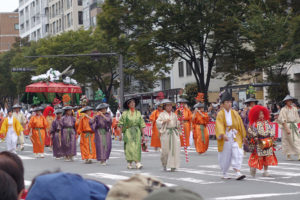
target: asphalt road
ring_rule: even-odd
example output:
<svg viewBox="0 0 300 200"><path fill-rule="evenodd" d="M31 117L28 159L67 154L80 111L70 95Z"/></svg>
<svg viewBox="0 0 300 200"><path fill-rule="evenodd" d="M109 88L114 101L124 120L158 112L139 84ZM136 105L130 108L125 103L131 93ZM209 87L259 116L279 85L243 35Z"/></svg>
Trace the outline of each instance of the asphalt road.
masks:
<svg viewBox="0 0 300 200"><path fill-rule="evenodd" d="M26 187L29 187L32 179L37 175L45 171L49 171L60 170L65 172L76 173L90 179L95 179L104 183L110 187L119 180L126 179L136 173L140 173L154 176L162 180L169 186L182 186L200 194L206 199L224 200L253 199L265 199L279 200L283 199L294 200L300 200L300 161L286 161L280 150L276 154L280 165L274 167L270 167L270 173L273 177L262 177L262 172L258 171L256 178L250 177L248 163L249 154L244 155L243 167L242 172L248 177L242 181L237 181L233 179L227 180L221 179L221 175L217 161L217 152L216 141L211 140L209 150L203 155L198 155L193 147L188 149L189 162L185 163L185 156L183 150L181 156L181 168L176 172L164 172L160 164L160 152L155 152L153 148L149 148L150 151L142 154L142 162L145 167L141 170L128 170L124 155L123 147L123 143L119 141L114 141L111 156L107 166L102 166L96 161L92 164L85 164L81 159L79 145L77 149L78 153L74 162L65 162L62 160L56 160L52 157L52 153L46 148L46 157L43 159L35 159L32 152L32 145L27 138L24 152L17 152L23 161L25 168L25 180ZM0 151L5 150L5 143L0 143ZM234 175L233 170L231 175Z"/></svg>

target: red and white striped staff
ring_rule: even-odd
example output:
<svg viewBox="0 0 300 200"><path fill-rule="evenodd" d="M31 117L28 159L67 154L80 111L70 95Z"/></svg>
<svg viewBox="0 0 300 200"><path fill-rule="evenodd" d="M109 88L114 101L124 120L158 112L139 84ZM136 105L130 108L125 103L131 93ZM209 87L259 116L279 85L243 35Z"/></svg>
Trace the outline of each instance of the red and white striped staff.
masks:
<svg viewBox="0 0 300 200"><path fill-rule="evenodd" d="M177 106L177 109L181 112L181 116L180 117L179 112L177 116L178 116L178 121L179 119L180 123L181 126L183 139L184 147L186 162L187 163L189 162L187 148L186 143L186 139L184 130L184 126L183 122L184 118L184 108L182 103L179 108Z"/></svg>

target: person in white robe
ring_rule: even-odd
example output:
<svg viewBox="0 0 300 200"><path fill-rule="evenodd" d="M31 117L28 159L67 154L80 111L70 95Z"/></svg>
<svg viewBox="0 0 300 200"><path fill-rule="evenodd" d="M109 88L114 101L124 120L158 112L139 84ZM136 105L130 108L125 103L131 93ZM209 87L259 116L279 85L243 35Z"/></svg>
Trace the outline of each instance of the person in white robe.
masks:
<svg viewBox="0 0 300 200"><path fill-rule="evenodd" d="M287 158L287 160L291 160L291 155L295 155L300 162L300 135L298 125L299 122L300 124L300 119L297 108L293 106L293 102L295 98L288 95L283 101L285 102L286 106L282 108L279 115L278 120L277 120L281 128L282 132L282 147L283 153Z"/></svg>
<svg viewBox="0 0 300 200"><path fill-rule="evenodd" d="M173 172L180 167L180 162L180 123L178 120L177 115L173 112L172 111L172 106L174 103L169 100L165 100L163 101L164 105L164 111L160 113L157 120L156 119L157 127L159 132L161 143L161 159L162 165L164 170L167 171L167 168L171 168L171 172Z"/></svg>
<svg viewBox="0 0 300 200"><path fill-rule="evenodd" d="M216 135L218 146L218 158L219 164L223 174L223 179L228 179L230 178L227 173L230 167L232 167L236 174L236 180L241 180L245 178L245 175L241 174L241 170L243 158L243 141L246 136L246 132L242 120L240 116L236 111L232 109L232 97L226 90L221 97L221 101L223 109L218 113L216 121Z"/></svg>

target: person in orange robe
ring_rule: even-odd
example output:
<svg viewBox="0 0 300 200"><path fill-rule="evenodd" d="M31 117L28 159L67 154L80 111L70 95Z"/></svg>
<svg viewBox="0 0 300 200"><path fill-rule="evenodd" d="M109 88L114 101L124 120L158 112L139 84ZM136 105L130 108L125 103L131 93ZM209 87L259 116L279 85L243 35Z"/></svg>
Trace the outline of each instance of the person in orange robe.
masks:
<svg viewBox="0 0 300 200"><path fill-rule="evenodd" d="M90 164L92 163L92 159L96 159L96 154L95 141L94 143L95 138L95 134L92 130L89 123L89 122L91 118L92 120L91 115L93 108L89 106L86 106L85 108L81 110L81 114L85 114L84 115L79 117L82 119L80 119L77 130L77 133L81 136L80 141L80 145L82 160L86 160L85 161L86 164Z"/></svg>
<svg viewBox="0 0 300 200"><path fill-rule="evenodd" d="M44 116L42 115L43 107L38 107L33 110L37 113L33 116L32 116L29 122L30 137L33 144L33 151L36 157L39 157L44 158L44 146L46 130L48 126L48 123Z"/></svg>
<svg viewBox="0 0 300 200"><path fill-rule="evenodd" d="M54 108L51 106L47 106L44 111L43 114L43 115L47 121L48 122L48 126L46 130L45 141L45 146L50 147L50 150L52 150L52 141L50 133L50 129L54 120L55 120Z"/></svg>
<svg viewBox="0 0 300 200"><path fill-rule="evenodd" d="M112 124L112 128L115 139L116 141L118 136L120 141L122 140L121 130L119 126L118 128L118 124L120 117L120 113L117 112L116 115L117 116L113 118Z"/></svg>
<svg viewBox="0 0 300 200"><path fill-rule="evenodd" d="M184 116L183 121L184 131L186 146L188 147L190 146L189 141L190 134L192 122L192 113L188 107L187 106L188 101L185 99L180 99L176 102L179 103L181 104L179 105L183 105L184 108L183 113ZM180 140L182 148L184 145L183 135L180 135ZM180 111L181 114L181 111L177 109L175 113L178 115Z"/></svg>
<svg viewBox="0 0 300 200"><path fill-rule="evenodd" d="M196 150L199 154L205 153L207 151L209 144L209 135L207 127L207 125L209 122L209 118L208 114L204 112L204 104L202 103L198 103L193 107L195 108L192 119L193 127L193 133Z"/></svg>
<svg viewBox="0 0 300 200"><path fill-rule="evenodd" d="M161 147L161 143L159 133L157 128L156 121L157 120L160 113L163 112L163 109L161 104L158 104L156 110L152 112L149 118L149 119L152 123L152 133L151 142L151 146L155 148L156 151L157 149Z"/></svg>

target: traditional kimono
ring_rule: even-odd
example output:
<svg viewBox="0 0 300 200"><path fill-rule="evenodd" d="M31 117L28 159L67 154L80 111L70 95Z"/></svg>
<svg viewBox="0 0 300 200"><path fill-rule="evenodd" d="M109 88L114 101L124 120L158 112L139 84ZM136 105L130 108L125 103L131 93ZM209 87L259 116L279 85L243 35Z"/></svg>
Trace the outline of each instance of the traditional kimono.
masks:
<svg viewBox="0 0 300 200"><path fill-rule="evenodd" d="M60 126L62 131L62 151L64 156L75 156L76 154L76 139L75 122L76 122L74 117L65 115L66 116L63 116L60 122Z"/></svg>
<svg viewBox="0 0 300 200"><path fill-rule="evenodd" d="M193 121L193 133L195 146L198 153L203 153L207 151L209 144L209 135L207 127L207 125L209 122L209 117L207 113L201 113L204 114L204 118L200 113L197 112Z"/></svg>
<svg viewBox="0 0 300 200"><path fill-rule="evenodd" d="M88 117L84 116L80 121L77 129L77 133L81 136L80 141L80 148L81 152L82 160L92 159L96 159L95 137L95 133L94 132L91 128L89 123L90 119Z"/></svg>
<svg viewBox="0 0 300 200"><path fill-rule="evenodd" d="M145 128L145 123L142 117L140 112L135 110L134 111L128 110L126 110L122 115L119 121L119 122L118 126L123 127L122 131L124 134L123 138L124 142L124 148L126 160L129 162L135 161L140 162L141 160L141 136L142 134L141 129Z"/></svg>
<svg viewBox="0 0 300 200"><path fill-rule="evenodd" d="M192 113L189 108L184 107L183 114L184 115L183 122L185 138L186 145L187 147L190 146L189 140L190 136L191 127L192 123ZM180 135L181 146L183 147L184 145L183 135ZM177 116L180 113L181 116L181 112L180 110L176 110L176 112Z"/></svg>
<svg viewBox="0 0 300 200"><path fill-rule="evenodd" d="M178 169L180 165L180 130L180 122L179 122L176 114L172 112L170 114L165 111L161 113L160 114L156 122L160 134L161 146L161 161L164 168L176 168ZM170 123L163 124L163 121L167 120L170 119Z"/></svg>
<svg viewBox="0 0 300 200"><path fill-rule="evenodd" d="M300 157L300 136L298 127L298 123L300 123L300 120L297 108L293 107L289 108L290 107L286 106L281 109L278 120L278 122L281 127L282 131L282 149L284 154L287 155L299 155ZM291 134L287 134L285 130L283 124L286 123L291 132Z"/></svg>
<svg viewBox="0 0 300 200"><path fill-rule="evenodd" d="M216 129L216 135L218 146L218 159L220 167L223 173L224 177L227 175L227 171L228 171L231 165L235 170L240 170L242 165L243 157L243 150L242 148L243 144L243 140L246 136L246 132L242 121L238 113L231 109L228 113L224 108L217 115L215 131ZM221 140L220 136L226 134L229 140L225 141L223 137Z"/></svg>
<svg viewBox="0 0 300 200"><path fill-rule="evenodd" d="M118 126L118 121L119 121L116 116L114 119L113 117L112 126L112 131L115 137L120 137L121 135L121 131L119 127Z"/></svg>
<svg viewBox="0 0 300 200"><path fill-rule="evenodd" d="M29 128L32 129L32 133L31 140L33 144L33 152L36 153L44 153L44 149L45 143L44 145L45 139L46 129L48 126L48 124L44 116L40 115L34 115L36 116L32 116L29 122Z"/></svg>
<svg viewBox="0 0 300 200"><path fill-rule="evenodd" d="M110 129L112 124L112 120L110 114L106 112L105 116L107 120L103 117L99 115L97 115L94 119L89 122L92 129L95 133L96 156L98 161L104 161L108 160L111 152L112 144L111 134Z"/></svg>
<svg viewBox="0 0 300 200"><path fill-rule="evenodd" d="M244 151L247 152L253 152L255 149L255 144L254 140L253 135L248 132L249 128L249 115L248 117L251 108L250 107L248 111L247 109L247 112L241 115L242 120L246 131L246 143L245 141L243 148L244 146Z"/></svg>
<svg viewBox="0 0 300 200"><path fill-rule="evenodd" d="M50 134L50 130L52 126L52 124L55 118L54 116L49 116L49 115L45 117L47 121L48 125L47 129L46 130L45 142L45 146L52 146L52 143Z"/></svg>
<svg viewBox="0 0 300 200"><path fill-rule="evenodd" d="M262 149L260 145L257 145L254 151L250 156L248 163L249 166L260 170L264 167L262 166L276 165L278 164L277 159L275 155L272 147L264 149ZM262 139L275 137L275 133L273 129L272 131L272 126L267 122L269 121L259 121L250 127L249 127L248 131L253 137L258 139L258 144L259 144Z"/></svg>
<svg viewBox="0 0 300 200"><path fill-rule="evenodd" d="M14 117L8 117L6 118L5 118L2 124L0 132L0 135L3 135L4 138L6 138L7 151L9 151L15 153L16 153L16 150L18 137L21 133L23 130L23 128L18 120Z"/></svg>
<svg viewBox="0 0 300 200"><path fill-rule="evenodd" d="M22 112L18 112L17 114L17 112L13 112L13 117L14 117L18 120L21 125L21 126L25 126L26 122L26 119L23 113ZM21 145L25 144L24 143L24 136L23 131L21 131L19 136L18 137L18 143Z"/></svg>
<svg viewBox="0 0 300 200"><path fill-rule="evenodd" d="M152 131L151 144L149 144L153 147L161 147L161 143L158 130L157 128L156 121L157 120L159 115L161 112L158 110L154 110L156 111L153 111L149 118L149 119L152 123Z"/></svg>
<svg viewBox="0 0 300 200"><path fill-rule="evenodd" d="M51 126L50 133L52 135L53 151L53 156L57 158L63 157L64 155L64 153L62 151L62 136L60 124L61 118L59 119L56 118L53 122Z"/></svg>

